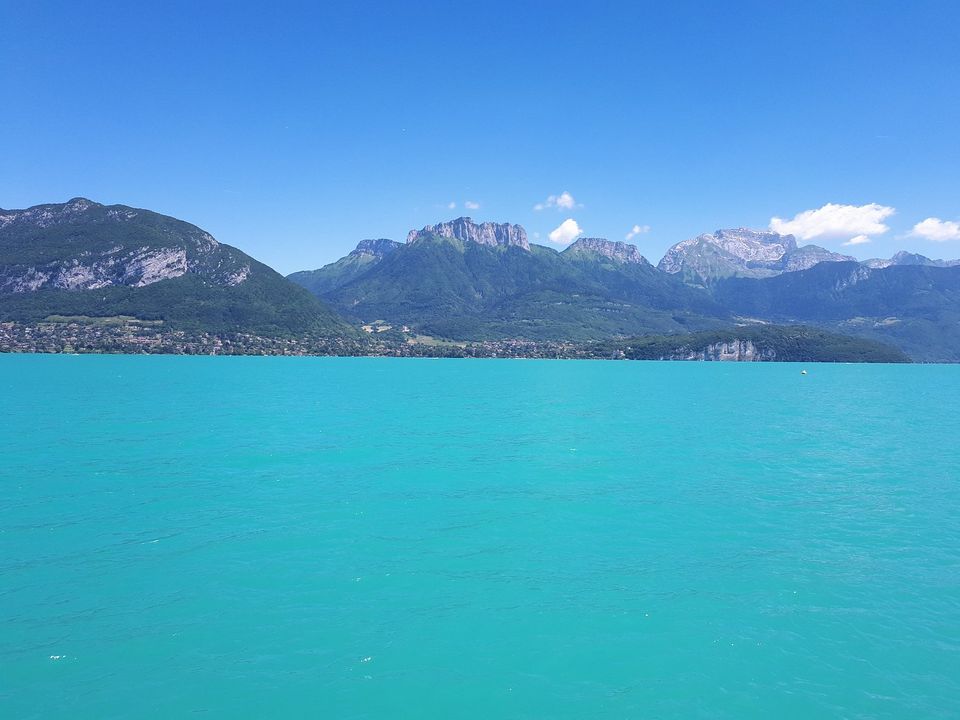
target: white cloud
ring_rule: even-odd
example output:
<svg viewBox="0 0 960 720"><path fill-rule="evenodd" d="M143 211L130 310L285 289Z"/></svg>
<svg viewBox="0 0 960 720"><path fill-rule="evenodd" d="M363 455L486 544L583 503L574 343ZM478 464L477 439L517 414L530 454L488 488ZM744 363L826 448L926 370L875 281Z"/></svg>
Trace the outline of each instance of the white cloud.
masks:
<svg viewBox="0 0 960 720"><path fill-rule="evenodd" d="M565 245L570 243L583 233L582 229L574 219L570 218L563 221L559 226L549 233L548 238L553 243Z"/></svg>
<svg viewBox="0 0 960 720"><path fill-rule="evenodd" d="M456 202L455 202L452 201L447 204L448 209L455 209L456 207Z"/></svg>
<svg viewBox="0 0 960 720"><path fill-rule="evenodd" d="M953 221L944 221L935 217L930 217L916 224L909 234L913 236L920 237L937 242L943 242L953 240L960 240L960 223Z"/></svg>
<svg viewBox="0 0 960 720"><path fill-rule="evenodd" d="M559 195L551 195L542 203L538 203L534 206L534 210L539 211L549 208L555 208L559 210L570 210L578 206L573 196L568 191L564 191Z"/></svg>
<svg viewBox="0 0 960 720"><path fill-rule="evenodd" d="M847 241L841 244L845 246L852 246L866 244L872 241L870 237L866 235L862 234L854 237Z"/></svg>
<svg viewBox="0 0 960 720"><path fill-rule="evenodd" d="M635 224L631 229L625 236L625 240L629 241L637 235L649 232L651 228L647 225L640 226Z"/></svg>
<svg viewBox="0 0 960 720"><path fill-rule="evenodd" d="M890 228L882 222L895 213L894 208L873 203L859 206L828 203L819 209L809 210L799 213L791 220L785 220L774 216L769 223L770 230L783 234L792 234L802 241L821 237L835 239L877 235L887 232Z"/></svg>
<svg viewBox="0 0 960 720"><path fill-rule="evenodd" d="M475 210L480 208L480 204L477 202L468 200L464 202L464 207L469 210Z"/></svg>

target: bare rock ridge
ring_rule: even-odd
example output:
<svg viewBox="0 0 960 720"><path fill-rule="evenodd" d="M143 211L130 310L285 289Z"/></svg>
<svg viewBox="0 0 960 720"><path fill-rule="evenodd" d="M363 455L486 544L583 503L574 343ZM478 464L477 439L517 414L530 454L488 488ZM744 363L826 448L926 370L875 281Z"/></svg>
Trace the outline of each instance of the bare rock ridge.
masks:
<svg viewBox="0 0 960 720"><path fill-rule="evenodd" d="M707 282L726 277L766 277L809 268L821 262L836 261L856 261L851 257L842 255L814 245L798 247L794 236L743 228L718 230L711 234L704 234L678 243L670 248L657 267L669 273L682 273L686 279Z"/></svg>
<svg viewBox="0 0 960 720"><path fill-rule="evenodd" d="M356 247L349 255L355 256L368 255L378 259L382 258L389 254L398 248L403 244L393 240L380 238L382 239L366 239L359 242Z"/></svg>
<svg viewBox="0 0 960 720"><path fill-rule="evenodd" d="M0 209L0 229L16 224L31 225L39 228L43 228L75 221L86 211L94 207L104 207L100 204L80 197L76 197L63 204L46 204L20 210L6 210ZM135 216L135 211L128 209L124 212L116 211L113 215L118 218L129 219Z"/></svg>
<svg viewBox="0 0 960 720"><path fill-rule="evenodd" d="M524 250L530 250L526 232L522 226L508 223L498 223L486 222L478 224L468 217L461 217L454 220L434 225L428 225L419 231L411 230L407 237L407 243L411 243L419 239L434 236L446 238L454 238L463 241L475 242L486 246L519 247Z"/></svg>
<svg viewBox="0 0 960 720"><path fill-rule="evenodd" d="M619 241L612 241L602 238L580 238L564 250L564 254L574 257L579 256L600 256L621 264L649 264L645 257L639 252L638 248L634 245Z"/></svg>
<svg viewBox="0 0 960 720"><path fill-rule="evenodd" d="M768 348L760 348L751 340L734 339L709 344L701 348L690 349L686 348L678 349L657 359L664 360L732 361L739 362L772 361L776 359L776 352Z"/></svg>
<svg viewBox="0 0 960 720"><path fill-rule="evenodd" d="M208 233L188 223L124 206L107 206L82 198L74 198L66 203L41 205L21 210L0 210L0 292L23 293L46 289L71 290L91 290L114 286L142 287L193 272L219 285L232 286L245 282L251 271L250 263L239 261L240 253L229 253Z"/></svg>
<svg viewBox="0 0 960 720"><path fill-rule="evenodd" d="M943 260L939 259L935 260L917 253L912 253L905 251L899 251L891 259L885 259L875 258L864 261L863 264L871 268L880 269L892 266L915 265L937 267L952 267L960 265L960 260Z"/></svg>

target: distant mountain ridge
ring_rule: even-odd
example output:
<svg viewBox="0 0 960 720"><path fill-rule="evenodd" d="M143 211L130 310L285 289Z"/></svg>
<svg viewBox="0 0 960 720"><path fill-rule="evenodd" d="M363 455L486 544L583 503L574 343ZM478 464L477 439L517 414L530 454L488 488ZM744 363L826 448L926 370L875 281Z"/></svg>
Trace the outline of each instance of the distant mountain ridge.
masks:
<svg viewBox="0 0 960 720"><path fill-rule="evenodd" d="M876 258L865 260L862 264L871 268L884 268L897 265L916 265L936 267L951 267L960 265L960 260L934 260L917 253L912 253L905 251L899 251L889 259L882 259Z"/></svg>
<svg viewBox="0 0 960 720"><path fill-rule="evenodd" d="M783 273L806 269L821 262L839 262L856 260L815 245L798 246L793 235L782 235L774 232L737 228L718 230L711 234L705 234L677 243L668 250L657 266L665 272L679 275L689 282L696 284L708 284L727 277L769 277Z"/></svg>

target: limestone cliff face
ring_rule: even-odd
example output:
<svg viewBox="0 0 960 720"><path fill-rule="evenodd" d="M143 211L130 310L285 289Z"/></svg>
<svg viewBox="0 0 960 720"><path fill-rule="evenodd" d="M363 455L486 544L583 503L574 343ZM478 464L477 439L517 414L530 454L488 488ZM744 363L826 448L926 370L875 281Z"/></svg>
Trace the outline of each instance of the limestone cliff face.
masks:
<svg viewBox="0 0 960 720"><path fill-rule="evenodd" d="M354 256L368 255L379 260L403 245L393 240L380 238L382 239L368 239L360 241L354 250L348 254Z"/></svg>
<svg viewBox="0 0 960 720"><path fill-rule="evenodd" d="M572 257L595 257L599 256L620 264L648 264L646 258L641 254L636 246L628 243L600 238L580 238L564 250L563 254Z"/></svg>
<svg viewBox="0 0 960 720"><path fill-rule="evenodd" d="M798 247L794 236L743 228L718 230L711 234L704 234L676 244L669 249L658 265L661 270L670 273L682 273L686 279L707 283L720 278L737 276L746 277L766 277L809 268L821 262L851 261L855 258L834 253L824 248L813 245Z"/></svg>
<svg viewBox="0 0 960 720"><path fill-rule="evenodd" d="M117 251L96 257L89 255L38 265L23 267L0 267L0 292L30 292L46 288L70 290L96 289L114 285L124 285L142 287L162 280L181 276L187 272L187 259L185 249L160 249L138 248L124 252Z"/></svg>
<svg viewBox="0 0 960 720"><path fill-rule="evenodd" d="M659 359L664 360L725 361L751 362L756 361L772 361L776 359L776 354L773 350L758 348L752 340L739 340L735 339L730 341L714 343L703 348L692 350L683 349Z"/></svg>
<svg viewBox="0 0 960 720"><path fill-rule="evenodd" d="M422 238L433 236L458 239L465 242L474 242L489 246L518 247L525 250L530 250L526 232L522 226L508 223L498 223L486 222L478 224L468 217L462 217L451 221L427 226L420 230L412 230L408 233L407 244Z"/></svg>
<svg viewBox="0 0 960 720"><path fill-rule="evenodd" d="M208 233L190 224L147 211L121 206L105 206L80 197L66 203L35 206L24 210L0 210L0 293L26 293L44 289L91 290L117 285L141 287L194 272L215 285L234 286L247 281L252 267L241 253L219 243Z"/></svg>

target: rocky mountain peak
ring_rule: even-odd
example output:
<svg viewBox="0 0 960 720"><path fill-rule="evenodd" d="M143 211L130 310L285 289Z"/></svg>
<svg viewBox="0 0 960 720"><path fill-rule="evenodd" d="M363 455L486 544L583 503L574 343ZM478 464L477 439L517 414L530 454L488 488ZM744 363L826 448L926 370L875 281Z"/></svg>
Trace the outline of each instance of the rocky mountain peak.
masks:
<svg viewBox="0 0 960 720"><path fill-rule="evenodd" d="M682 273L688 278L697 282L710 282L719 278L732 276L763 277L809 268L821 262L836 261L849 261L853 258L835 253L819 246L809 245L798 247L794 236L746 228L719 229L711 234L703 234L676 244L669 249L659 264L660 269L670 273Z"/></svg>
<svg viewBox="0 0 960 720"><path fill-rule="evenodd" d="M59 224L69 223L85 213L92 208L103 208L100 204L81 197L76 197L63 204L45 204L19 210L0 210L0 228L17 223L22 224L31 224L41 228Z"/></svg>
<svg viewBox="0 0 960 720"><path fill-rule="evenodd" d="M863 261L863 265L871 268L880 269L896 265L896 266L913 265L937 267L951 267L960 265L960 260L952 260L932 259L921 254L901 250L894 254L890 259L874 258Z"/></svg>
<svg viewBox="0 0 960 720"><path fill-rule="evenodd" d="M381 258L387 255L403 245L399 242L388 239L381 238L379 239L366 239L359 242L355 249L349 255L370 255L377 258Z"/></svg>
<svg viewBox="0 0 960 720"><path fill-rule="evenodd" d="M101 207L101 204L82 197L74 197L64 204L64 210L75 212L81 212L95 206Z"/></svg>
<svg viewBox="0 0 960 720"><path fill-rule="evenodd" d="M946 265L947 261L939 260L935 260L918 253L913 253L903 250L894 254L891 259L891 264L896 265L912 265L935 266L942 266Z"/></svg>
<svg viewBox="0 0 960 720"><path fill-rule="evenodd" d="M494 223L490 222L476 223L469 217L461 217L454 220L434 225L428 225L420 230L411 230L407 237L407 244L422 238L433 236L458 239L465 242L475 242L483 245L494 246L515 246L529 251L529 245L526 232L522 226L508 223Z"/></svg>
<svg viewBox="0 0 960 720"><path fill-rule="evenodd" d="M780 259L785 255L797 249L797 244L794 235L783 235L770 231L760 231L747 228L737 228L735 229L721 229L714 232L712 236L712 242L735 255L749 262L774 262Z"/></svg>
<svg viewBox="0 0 960 720"><path fill-rule="evenodd" d="M602 256L622 264L638 263L642 264L648 262L635 245L619 241L612 241L602 238L580 238L563 251L567 254L574 255L586 253Z"/></svg>

